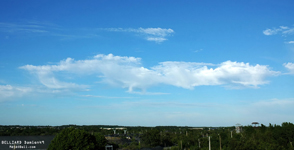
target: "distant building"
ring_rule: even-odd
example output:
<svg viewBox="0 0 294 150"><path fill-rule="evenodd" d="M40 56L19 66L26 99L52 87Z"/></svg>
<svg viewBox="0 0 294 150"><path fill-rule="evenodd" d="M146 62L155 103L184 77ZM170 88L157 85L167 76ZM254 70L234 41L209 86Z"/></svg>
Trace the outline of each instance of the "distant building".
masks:
<svg viewBox="0 0 294 150"><path fill-rule="evenodd" d="M252 126L253 124L255 128L257 126L260 124L257 122L252 122Z"/></svg>
<svg viewBox="0 0 294 150"><path fill-rule="evenodd" d="M113 145L106 145L105 148L105 150L113 150Z"/></svg>
<svg viewBox="0 0 294 150"><path fill-rule="evenodd" d="M203 128L190 128L188 129L195 130L203 130Z"/></svg>
<svg viewBox="0 0 294 150"><path fill-rule="evenodd" d="M132 137L130 136L126 136L126 139L131 140L132 140Z"/></svg>
<svg viewBox="0 0 294 150"><path fill-rule="evenodd" d="M242 128L241 124L237 123L235 127L236 133L241 133L242 132Z"/></svg>

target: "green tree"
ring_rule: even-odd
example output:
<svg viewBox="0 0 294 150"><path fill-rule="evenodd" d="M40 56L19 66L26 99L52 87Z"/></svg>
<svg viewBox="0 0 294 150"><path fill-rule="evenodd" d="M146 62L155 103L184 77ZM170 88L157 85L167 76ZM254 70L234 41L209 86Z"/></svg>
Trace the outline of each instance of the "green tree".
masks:
<svg viewBox="0 0 294 150"><path fill-rule="evenodd" d="M97 149L97 144L95 136L90 134L87 132L83 130L80 130L72 128L67 128L63 130L58 134L56 136L51 142L48 148L48 150L93 150Z"/></svg>
<svg viewBox="0 0 294 150"><path fill-rule="evenodd" d="M153 130L150 130L142 135L142 139L144 143L148 146L155 147L155 146L159 146L160 144L160 131L156 129L151 129Z"/></svg>
<svg viewBox="0 0 294 150"><path fill-rule="evenodd" d="M104 150L107 143L107 141L104 136L105 135L103 135L100 133L95 133L94 136L95 134L97 149L100 150Z"/></svg>

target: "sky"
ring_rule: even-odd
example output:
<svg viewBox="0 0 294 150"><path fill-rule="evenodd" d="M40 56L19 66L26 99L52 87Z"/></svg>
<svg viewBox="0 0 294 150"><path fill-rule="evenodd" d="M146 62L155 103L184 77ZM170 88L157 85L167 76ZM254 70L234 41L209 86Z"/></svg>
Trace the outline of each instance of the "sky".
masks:
<svg viewBox="0 0 294 150"><path fill-rule="evenodd" d="M290 0L248 0L244 1L226 0L222 1L214 0L122 0L90 0L86 1L66 0L61 1L47 0L1 0L0 5L0 125L64 125L68 124L87 125L157 126L219 126L250 125L253 121L266 125L293 121L294 107L294 2Z"/></svg>

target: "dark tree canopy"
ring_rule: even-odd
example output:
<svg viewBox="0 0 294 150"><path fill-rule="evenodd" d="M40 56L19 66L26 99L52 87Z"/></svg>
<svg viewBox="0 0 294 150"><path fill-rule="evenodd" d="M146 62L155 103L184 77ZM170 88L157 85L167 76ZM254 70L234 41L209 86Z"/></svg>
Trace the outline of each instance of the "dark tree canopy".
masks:
<svg viewBox="0 0 294 150"><path fill-rule="evenodd" d="M107 143L107 141L104 136L105 135L103 135L100 133L95 133L94 136L95 134L97 145L97 149L100 150L104 150Z"/></svg>
<svg viewBox="0 0 294 150"><path fill-rule="evenodd" d="M72 128L68 128L63 130L53 139L48 148L48 150L94 150L101 149L101 145L105 145L105 143L99 143L99 139L100 141L102 138L102 142L103 142L107 141L101 137L100 138L96 140L95 136L83 130L76 129Z"/></svg>
<svg viewBox="0 0 294 150"><path fill-rule="evenodd" d="M160 145L160 131L156 129L152 129L154 130L150 130L144 134L143 133L142 139L145 144L149 146L154 147Z"/></svg>

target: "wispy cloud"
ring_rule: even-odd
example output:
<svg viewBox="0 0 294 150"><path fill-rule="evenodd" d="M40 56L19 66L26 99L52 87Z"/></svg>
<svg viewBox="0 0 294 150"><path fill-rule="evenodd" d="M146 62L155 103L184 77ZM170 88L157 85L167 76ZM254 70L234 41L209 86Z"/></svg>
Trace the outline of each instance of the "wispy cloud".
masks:
<svg viewBox="0 0 294 150"><path fill-rule="evenodd" d="M223 107L223 106L219 104L205 103L191 103L175 102L171 101L167 102L157 102L145 100L140 100L142 101L127 101L122 103L121 105L123 105L127 107L141 107L139 106L148 107L180 107L186 108L189 107L219 107Z"/></svg>
<svg viewBox="0 0 294 150"><path fill-rule="evenodd" d="M60 37L61 40L69 40L82 39L86 39L100 37L96 34L88 34L84 33L86 34L80 34L82 35L76 34L77 35L73 34L57 34L53 33L52 36Z"/></svg>
<svg viewBox="0 0 294 150"><path fill-rule="evenodd" d="M146 40L150 41L154 41L158 43L160 43L166 40L168 39L165 37L171 36L174 32L175 31L171 29L157 28L137 28L139 29L130 28L124 29L126 28L105 28L101 29L104 30L114 32L132 32L141 34Z"/></svg>
<svg viewBox="0 0 294 150"><path fill-rule="evenodd" d="M193 52L197 53L203 51L203 49L198 49L200 50L194 50Z"/></svg>
<svg viewBox="0 0 294 150"><path fill-rule="evenodd" d="M154 92L147 92L144 90L140 92L134 91L127 91L130 93L142 95L167 95L171 93Z"/></svg>
<svg viewBox="0 0 294 150"><path fill-rule="evenodd" d="M8 85L0 85L0 102L4 101L8 99L18 97L22 97L22 96L31 92L32 92L32 89L28 87L20 87Z"/></svg>
<svg viewBox="0 0 294 150"><path fill-rule="evenodd" d="M275 28L269 29L264 30L263 33L265 35L274 35L280 33L283 35L292 34L294 33L294 27L280 26L279 28Z"/></svg>
<svg viewBox="0 0 294 150"><path fill-rule="evenodd" d="M111 54L107 55L99 54L90 59L82 60L76 60L69 58L61 61L56 65L47 65L39 66L29 65L21 66L20 68L28 71L36 75L38 80L45 86L49 88L56 89L77 88L86 89L87 86L59 81L55 76L64 73L69 76L79 75L80 76L90 76L92 75L101 77L103 83L123 88L127 88L129 92L136 92L136 90L141 90L145 92L147 88L161 84L170 85L187 89L192 89L196 86L208 85L239 86L253 88L258 88L258 86L269 83L270 82L264 79L268 76L275 76L280 74L280 72L271 70L268 66L262 65L250 65L249 63L228 61L217 64L190 62L179 62L171 61L161 62L157 65L150 68L146 68L141 65L141 58L121 56L115 56Z"/></svg>
<svg viewBox="0 0 294 150"><path fill-rule="evenodd" d="M31 35L59 37L62 40L70 40L90 38L95 38L100 37L95 33L97 33L97 29L93 28L89 28L71 29L62 27L51 23L35 21L26 21L28 22L18 23L14 23L0 22L0 32L3 32L9 34L14 34ZM171 29L159 28L136 28L138 29L130 28L99 28L99 30L103 30L111 32L128 32L135 33L139 35L148 41L153 41L157 43L160 43L167 40L167 37L171 36L175 32Z"/></svg>
<svg viewBox="0 0 294 150"><path fill-rule="evenodd" d="M66 29L60 26L51 23L35 21L26 21L28 22L20 23L12 23L0 22L0 32L4 32L8 34L19 34L32 36L30 35L47 36L58 37L62 40L71 40L78 39L91 38L95 38L99 36L93 33L94 29L92 29L90 33L85 31L81 29Z"/></svg>
<svg viewBox="0 0 294 150"><path fill-rule="evenodd" d="M285 66L283 67L286 67L288 69L290 74L294 74L294 63L289 62L287 63L282 64Z"/></svg>
<svg viewBox="0 0 294 150"><path fill-rule="evenodd" d="M291 44L294 44L294 41L289 41L285 43Z"/></svg>
<svg viewBox="0 0 294 150"><path fill-rule="evenodd" d="M252 105L262 107L268 107L273 106L271 107L284 106L288 106L292 105L293 107L294 103L294 98L286 99L279 99L275 98L273 99L268 100L266 101L262 101L256 102Z"/></svg>
<svg viewBox="0 0 294 150"><path fill-rule="evenodd" d="M3 32L11 32L9 33L21 32L38 33L42 33L49 32L46 29L46 27L42 25L30 24L20 24L6 23L0 22L0 31Z"/></svg>
<svg viewBox="0 0 294 150"><path fill-rule="evenodd" d="M87 97L100 98L114 99L127 99L138 98L136 97L117 97L107 96L93 95L82 95L83 97Z"/></svg>
<svg viewBox="0 0 294 150"><path fill-rule="evenodd" d="M6 84L2 85L0 85L0 102L8 101L18 99L20 98L25 99L34 99L40 97L60 97L76 95L75 92L79 91L83 91L87 90L87 89L79 87L80 88L75 87L71 87L55 88L44 86L37 85L31 86L18 86Z"/></svg>
<svg viewBox="0 0 294 150"><path fill-rule="evenodd" d="M39 67L30 65L28 65L20 67L20 69L25 69L29 71L33 74L36 75L41 84L42 84L48 88L53 89L85 89L88 87L85 85L80 85L73 83L71 83L60 81L54 76L53 71L58 71L53 68L59 68L56 66L43 66ZM62 69L58 70L61 71Z"/></svg>
<svg viewBox="0 0 294 150"><path fill-rule="evenodd" d="M147 37L147 40L150 41L154 41L160 43L168 39L161 37Z"/></svg>

